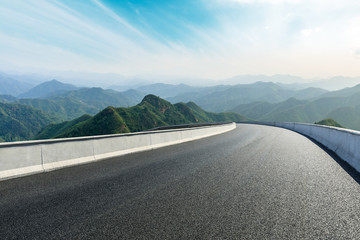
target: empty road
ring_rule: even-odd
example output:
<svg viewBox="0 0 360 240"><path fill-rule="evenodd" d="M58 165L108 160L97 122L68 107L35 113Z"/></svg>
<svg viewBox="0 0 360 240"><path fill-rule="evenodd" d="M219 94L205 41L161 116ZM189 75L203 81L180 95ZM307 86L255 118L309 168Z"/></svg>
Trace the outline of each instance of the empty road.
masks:
<svg viewBox="0 0 360 240"><path fill-rule="evenodd" d="M236 130L216 136L150 151L133 154L98 162L41 174L0 182L0 239L360 239L360 194L359 175L346 164L324 150L306 137L291 131L274 127L255 125L239 124Z"/></svg>

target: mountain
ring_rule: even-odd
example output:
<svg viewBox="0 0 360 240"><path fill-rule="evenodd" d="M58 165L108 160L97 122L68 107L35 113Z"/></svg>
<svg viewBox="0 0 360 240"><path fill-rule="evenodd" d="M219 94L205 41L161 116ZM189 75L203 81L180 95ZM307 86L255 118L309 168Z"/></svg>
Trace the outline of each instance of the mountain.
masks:
<svg viewBox="0 0 360 240"><path fill-rule="evenodd" d="M233 111L259 121L299 122L312 123L328 118L332 118L341 125L347 128L358 130L360 130L360 91L352 95L343 97L325 97L313 100L299 100L292 98L280 103L256 102L248 104L241 104L231 110Z"/></svg>
<svg viewBox="0 0 360 240"><path fill-rule="evenodd" d="M158 83L154 83L156 84L152 84L139 87L135 90L137 90L144 93L145 94L153 94L159 96L163 98L173 97L177 95L196 91L201 89L201 87L193 87L183 84L174 85L170 84Z"/></svg>
<svg viewBox="0 0 360 240"><path fill-rule="evenodd" d="M328 119L324 119L318 122L316 122L314 123L318 125L322 125L329 126L338 127L342 128L342 126L334 120L330 118L326 118Z"/></svg>
<svg viewBox="0 0 360 240"><path fill-rule="evenodd" d="M78 118L74 119L70 121L65 121L61 123L52 123L43 128L36 136L36 139L48 139L61 134L61 132L62 132L71 127L81 122L83 122L91 118L91 116L86 114L84 114L84 115Z"/></svg>
<svg viewBox="0 0 360 240"><path fill-rule="evenodd" d="M17 99L17 98L11 95L0 95L0 102L5 103L15 102Z"/></svg>
<svg viewBox="0 0 360 240"><path fill-rule="evenodd" d="M54 79L50 81L44 82L36 86L28 91L24 93L19 95L18 98L46 98L66 92L78 89L78 88L73 85L60 82Z"/></svg>
<svg viewBox="0 0 360 240"><path fill-rule="evenodd" d="M12 104L0 103L0 141L14 141L25 140L30 139L36 134L45 126L49 124L55 120L48 115L39 110L35 109L31 107L18 104Z"/></svg>
<svg viewBox="0 0 360 240"><path fill-rule="evenodd" d="M222 85L223 84L235 85L240 84L251 84L257 82L279 82L283 84L303 83L306 80L300 77L289 75L283 75L279 74L277 75L270 76L262 75L240 75L236 76L220 81Z"/></svg>
<svg viewBox="0 0 360 240"><path fill-rule="evenodd" d="M141 101L145 96L146 94L137 90L132 89L128 89L130 90L127 90L120 93L129 100L131 104L129 105L134 105L141 102Z"/></svg>
<svg viewBox="0 0 360 240"><path fill-rule="evenodd" d="M31 89L33 87L41 83L50 80L48 79L53 79L54 77L48 75L31 73L27 73L11 72L5 72L7 73L1 72L0 75L5 75L19 82L28 84L30 86L26 91Z"/></svg>
<svg viewBox="0 0 360 240"><path fill-rule="evenodd" d="M327 114L327 117L330 118L336 119L337 122L343 126L347 128L356 130L360 130L360 103L359 105L353 106L347 106L338 108L334 110Z"/></svg>
<svg viewBox="0 0 360 240"><path fill-rule="evenodd" d="M51 125L43 129L35 138L52 137L69 137L108 134L134 132L146 130L161 126L194 123L216 122L229 121L243 121L248 119L238 114L232 113L210 113L203 110L194 103L190 103L186 104L182 103L172 104L169 102L153 95L146 95L139 105L127 108L122 107L118 108L112 107L107 107L93 117L83 120L77 119L72 122L68 122L59 124Z"/></svg>
<svg viewBox="0 0 360 240"><path fill-rule="evenodd" d="M25 92L32 88L32 85L28 83L21 82L4 73L0 73L0 94L16 96Z"/></svg>
<svg viewBox="0 0 360 240"><path fill-rule="evenodd" d="M270 121L274 121L272 116L275 115L281 115L282 112L288 111L298 106L302 106L306 104L308 102L303 100L298 100L294 98L291 98L287 100L279 103L258 102L254 102L249 104L241 104L231 110L253 119L258 120ZM275 120L277 118L275 117L274 117Z"/></svg>
<svg viewBox="0 0 360 240"><path fill-rule="evenodd" d="M82 88L74 91L70 91L50 98L50 99L55 100L66 97L86 103L88 105L93 106L100 110L108 106L121 107L133 106L139 102L133 99L131 99L125 96L126 94L112 90L105 90L101 88L97 88ZM132 93L128 93L128 95L130 94Z"/></svg>
<svg viewBox="0 0 360 240"><path fill-rule="evenodd" d="M301 100L309 100L317 98L318 96L322 96L329 92L328 91L320 88L308 87L310 88L301 89L297 90L292 93L290 93L291 97Z"/></svg>
<svg viewBox="0 0 360 240"><path fill-rule="evenodd" d="M143 97L142 94L134 90L130 90L123 93L111 90L105 90L101 88L82 88L77 90L65 92L48 98L42 99L33 99L29 98L25 99L18 99L17 102L21 104L27 105L41 110L58 119L58 122L75 119L85 114L94 115L107 106L123 107L132 106L140 102ZM0 100L1 102L1 95Z"/></svg>
<svg viewBox="0 0 360 240"><path fill-rule="evenodd" d="M345 88L350 88L356 85L360 84L360 77L350 77L338 76L332 78L315 81L308 83L308 86L322 88L331 91L333 91Z"/></svg>
<svg viewBox="0 0 360 240"><path fill-rule="evenodd" d="M99 112L102 109L88 104L80 100L74 99L70 97L56 97L52 99L21 99L17 100L17 103L33 107L42 111L52 116L56 119L56 122L59 122L73 119L78 117L84 114L88 114L93 115Z"/></svg>
<svg viewBox="0 0 360 240"><path fill-rule="evenodd" d="M274 103L280 102L292 97L295 97L299 99L312 99L328 91L316 88L310 88L298 90L289 90L271 82L259 82L251 84L241 84L233 86L220 86L219 89L213 88L211 92L206 89L197 93L194 92L176 96L172 98L167 99L172 102L177 101L192 101L197 103L201 107L207 110L216 112L229 111L240 104L244 104L261 101L265 102Z"/></svg>
<svg viewBox="0 0 360 240"><path fill-rule="evenodd" d="M359 84L352 87L348 87L338 90L325 93L319 96L319 98L332 97L347 97L360 92L360 84Z"/></svg>

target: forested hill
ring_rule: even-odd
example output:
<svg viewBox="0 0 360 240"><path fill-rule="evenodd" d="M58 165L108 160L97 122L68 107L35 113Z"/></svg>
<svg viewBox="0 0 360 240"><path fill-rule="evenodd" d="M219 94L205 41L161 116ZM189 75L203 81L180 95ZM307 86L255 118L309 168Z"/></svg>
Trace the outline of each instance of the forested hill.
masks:
<svg viewBox="0 0 360 240"><path fill-rule="evenodd" d="M84 117L68 122L57 124L52 124L45 128L37 135L36 139L50 138L71 137L97 135L134 132L146 130L161 126L192 123L220 122L225 121L241 121L248 120L247 118L235 113L210 113L205 111L192 102L186 104L182 103L173 104L159 97L152 95L146 95L139 105L127 108L121 107L120 108L108 107L97 114L93 117Z"/></svg>
<svg viewBox="0 0 360 240"><path fill-rule="evenodd" d="M31 138L41 130L42 128L55 121L54 118L39 110L31 107L18 104L14 104L0 103L0 142L5 141L13 141L26 140Z"/></svg>

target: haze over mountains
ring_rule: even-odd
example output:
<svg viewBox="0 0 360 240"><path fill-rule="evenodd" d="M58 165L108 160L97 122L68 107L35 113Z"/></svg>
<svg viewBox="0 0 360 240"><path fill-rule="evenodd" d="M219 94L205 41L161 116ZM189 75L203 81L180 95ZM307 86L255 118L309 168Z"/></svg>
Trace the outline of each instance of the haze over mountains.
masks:
<svg viewBox="0 0 360 240"><path fill-rule="evenodd" d="M196 119L201 122L230 120L237 121L248 119L260 121L288 121L312 123L321 121L326 118L332 118L343 127L360 130L360 85L350 87L335 91L330 91L316 87L319 82L307 83L302 82L289 84L283 82L301 81L301 78L283 75L269 76L247 76L248 81L273 79L274 83L266 81L243 84L204 86L194 86L183 84L175 84L155 83L138 86L133 89L126 88L122 91L97 87L81 87L59 81L55 79L31 85L31 80L25 81L14 79L9 75L0 74L0 141L9 141L31 139L43 128L38 138L65 136L75 136L69 129L78 129L76 133L82 135L93 134L114 133L145 130L149 127L159 126L158 124L135 126L135 120L143 119L147 114L138 115L144 108L144 97L148 95L162 97L161 101L167 100L165 105L172 103L172 119L165 120L153 108L148 114L156 117L156 123L167 125L175 123L190 123ZM127 126L121 129L113 129L102 133L89 123L102 122L107 117L106 112L110 112L111 118L114 123L108 126ZM360 80L356 78L334 78L327 81L340 85L353 84ZM229 83L241 80L246 76L240 76L224 81ZM236 112L219 116L212 112ZM192 112L193 116L187 115L180 111ZM125 113L132 117L126 119ZM284 83L275 83L276 79Z"/></svg>
<svg viewBox="0 0 360 240"><path fill-rule="evenodd" d="M255 102L248 104L242 104L230 110L244 115L255 120L262 121L272 121L295 122L313 123L325 118L331 118L335 120L344 127L353 129L360 130L360 85L333 92L329 92L321 95L317 98L312 100L299 100L295 98L291 98L285 101L279 103L259 102Z"/></svg>
<svg viewBox="0 0 360 240"><path fill-rule="evenodd" d="M70 71L55 72L40 74L8 73L0 72L0 94L8 94L16 96L41 83L54 79L64 83L75 85L78 87L100 87L106 89L113 89L119 91L125 91L129 89L135 89L144 86L159 83L165 83L173 85L183 84L193 86L207 86L226 85L249 84L257 82L271 82L290 87L293 89L303 89L309 87L323 88L330 91L339 90L346 87L352 87L360 83L360 77L353 77L339 76L326 78L308 79L296 76L279 74L271 76L263 75L240 75L225 79L218 79L184 78L179 78L159 76L155 77L133 76L127 76L111 73L79 72ZM5 92L5 85L9 85L14 89L22 85L21 89L15 93ZM11 79L11 81L6 81L6 79Z"/></svg>
<svg viewBox="0 0 360 240"><path fill-rule="evenodd" d="M107 106L125 107L132 106L140 102L144 95L132 90L129 90L122 93L112 90L105 90L101 88L80 88L69 84L65 84L55 80L51 80L40 84L15 98L7 95L0 95L0 101L16 103L27 105L41 110L55 117L60 120L70 120L85 114L94 115Z"/></svg>

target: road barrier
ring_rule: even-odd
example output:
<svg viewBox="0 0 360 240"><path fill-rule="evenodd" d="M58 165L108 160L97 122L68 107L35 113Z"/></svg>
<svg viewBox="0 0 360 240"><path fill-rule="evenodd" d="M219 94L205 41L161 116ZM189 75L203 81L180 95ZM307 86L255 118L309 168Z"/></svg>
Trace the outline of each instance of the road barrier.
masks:
<svg viewBox="0 0 360 240"><path fill-rule="evenodd" d="M326 126L311 124L300 123L262 122L245 122L248 123L259 124L264 125L275 126L288 129L302 134L315 140L330 150L334 152L342 159L348 163L360 173L360 132L353 130L341 128Z"/></svg>
<svg viewBox="0 0 360 240"><path fill-rule="evenodd" d="M47 140L29 141L6 143L0 143L0 180L48 171L70 166L92 162L136 152L148 150L199 139L223 133L236 128L236 123L225 123L220 125L200 126L188 128L175 129L142 132L126 134L119 134L72 138Z"/></svg>

